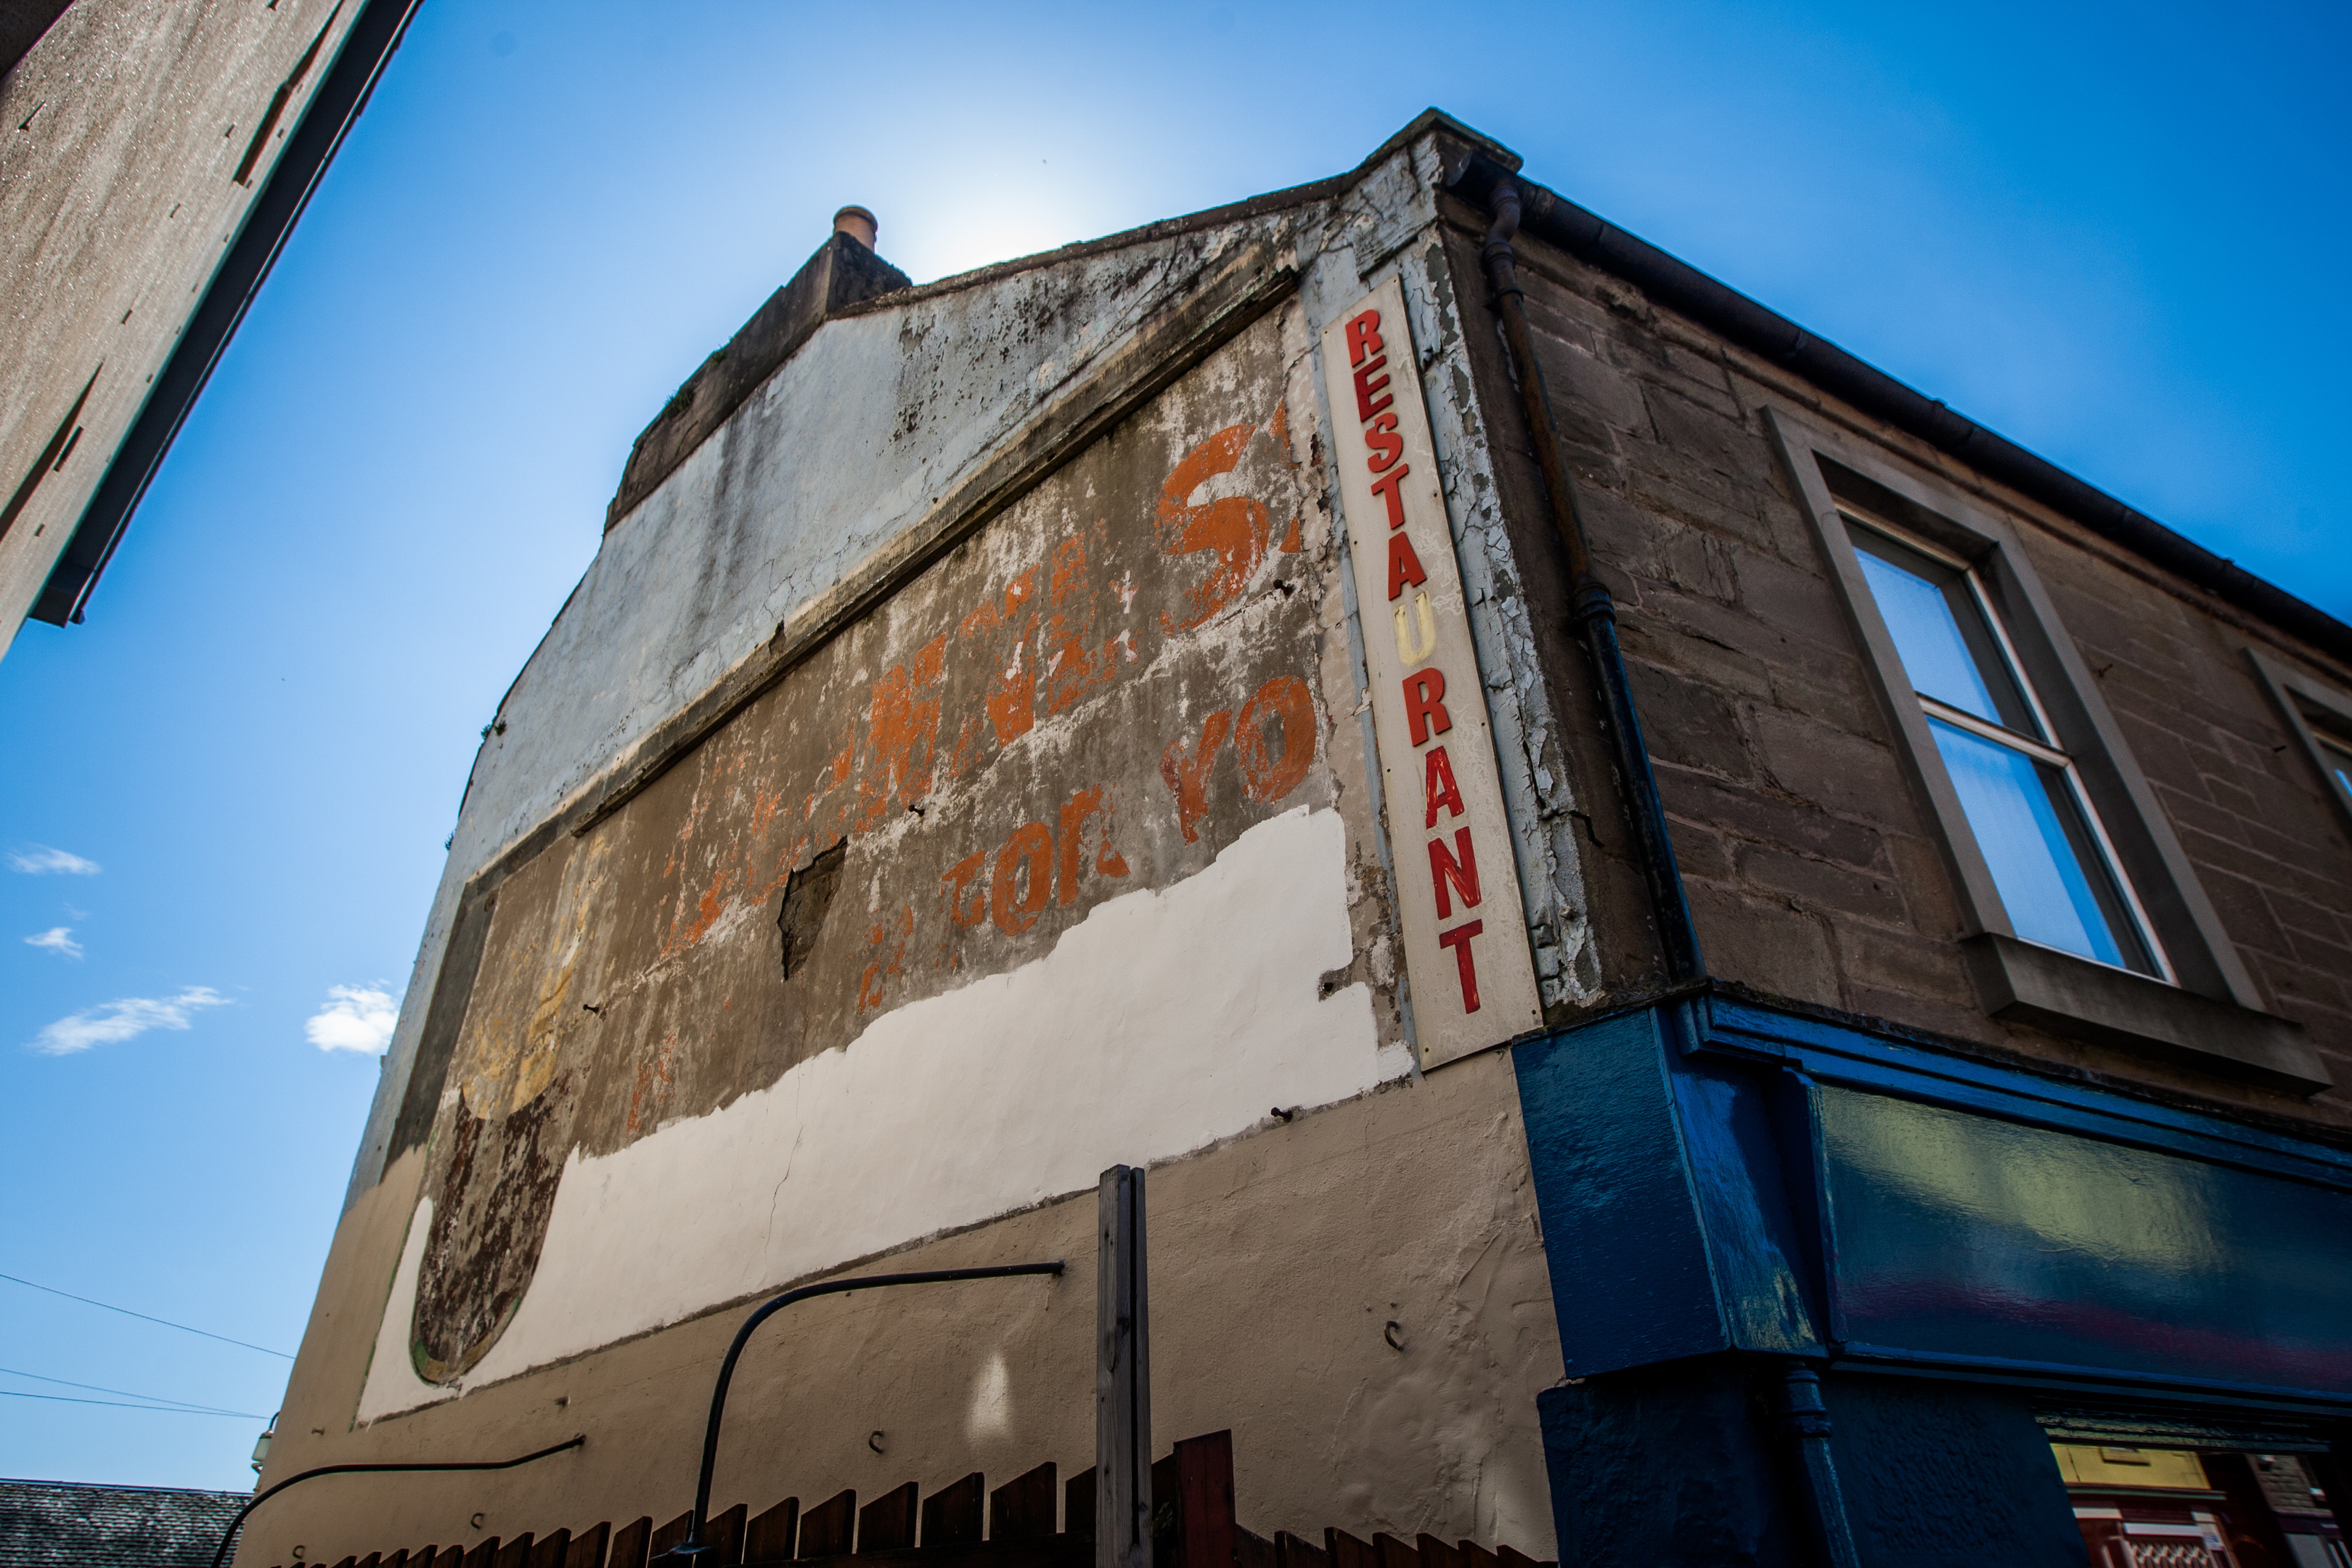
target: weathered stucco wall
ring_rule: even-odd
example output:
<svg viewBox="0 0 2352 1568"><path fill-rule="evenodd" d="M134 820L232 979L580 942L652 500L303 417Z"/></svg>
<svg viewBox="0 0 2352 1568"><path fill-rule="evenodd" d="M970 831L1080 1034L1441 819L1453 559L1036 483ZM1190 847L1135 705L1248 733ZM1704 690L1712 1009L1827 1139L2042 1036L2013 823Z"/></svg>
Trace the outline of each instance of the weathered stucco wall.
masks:
<svg viewBox="0 0 2352 1568"><path fill-rule="evenodd" d="M759 698L660 780L582 836L563 836L498 887L483 960L435 1120L415 1254L414 1338L373 1369L362 1418L411 1405L466 1373L491 1380L925 1235L1085 1187L1104 1165L1180 1154L1263 1121L1270 1104L1329 1103L1401 1073L1391 935L1352 747L1335 766L1327 733L1352 707L1328 518L1304 478L1314 426L1287 417L1306 369L1303 317L1295 303L1272 313ZM660 1273L596 1280L617 1240L656 1225L670 1238Z"/></svg>
<svg viewBox="0 0 2352 1568"><path fill-rule="evenodd" d="M197 301L354 18L356 7L331 0L280 0L277 5L146 5L134 0L77 0L0 81L0 321L6 322L6 375L0 377L0 510L23 494L24 505L0 532L0 652L17 629ZM57 435L72 443L58 467Z"/></svg>
<svg viewBox="0 0 2352 1568"><path fill-rule="evenodd" d="M386 1094L379 1097L354 1174L354 1195L380 1173L459 892L476 872L614 768L660 725L751 657L793 616L922 518L996 449L1054 408L1144 322L1191 291L1251 241L1282 247L1295 215L1284 212L1253 223L1189 234L1060 267L1036 268L827 323L770 383L604 541L597 558L509 693L475 768L392 1051Z"/></svg>
<svg viewBox="0 0 2352 1568"><path fill-rule="evenodd" d="M1343 524L1331 494L1317 338L1324 318L1388 275L1404 281L1547 997L1580 996L1587 935L1556 728L1531 664L1432 197L1437 155L1423 138L1330 188L880 300L824 327L723 428L620 525L510 693L477 766L268 1478L321 1462L524 1443L547 1422L591 1433L592 1463L447 1486L368 1480L278 1510L239 1558L389 1549L421 1527L443 1542L682 1509L701 1401L737 1302L861 1258L1068 1257L1076 1283L778 1325L779 1379L744 1403L746 1454L794 1453L774 1481L813 1501L865 1464L870 1430L906 1431L887 1479L1091 1462L1093 1182L1114 1161L1152 1163L1158 1436L1235 1426L1247 1523L1428 1530L1549 1549L1533 1394L1559 1376L1510 1074L1489 1054L1423 1078L1412 1069ZM989 474L1041 449L1040 468L970 528L948 524ZM506 1520L467 1534L435 1521L463 1500ZM813 1412L843 1440L802 1443Z"/></svg>
<svg viewBox="0 0 2352 1568"><path fill-rule="evenodd" d="M889 297L824 328L638 510L614 530L509 695L478 760L352 1182L353 1199L382 1173L464 887L502 852L614 775L671 720L826 606L826 596L910 534L923 533L995 456L1035 439L1124 374L1121 361L1234 269L1297 268L1297 295L1314 329L1388 269L1405 278L1461 560L1519 854L1520 882L1549 1001L1579 995L1584 894L1568 826L1574 804L1496 508L1448 270L1430 252L1438 155L1424 136L1371 162L1344 190L1205 224L1171 224L1087 247L1070 259L1008 267Z"/></svg>
<svg viewBox="0 0 2352 1568"><path fill-rule="evenodd" d="M1490 1053L1154 1168L1150 1179L1155 1430L1160 1441L1229 1426L1234 1429L1239 1519L1254 1530L1426 1531L1551 1553L1550 1521L1532 1394L1562 1375L1508 1061ZM677 1515L690 1500L710 1380L740 1314L716 1313L355 1430L351 1412L385 1297L384 1247L397 1250L421 1154L411 1152L343 1220L271 1455L270 1479L319 1464L443 1456L506 1457L589 1432L580 1452L494 1476L346 1477L294 1489L255 1514L239 1563L337 1562L344 1555ZM1096 1203L1091 1191L893 1254L891 1267L916 1269L1064 1257L1066 1278L819 1299L765 1324L736 1376L717 1480L717 1507L817 1501L847 1486L867 1498L908 1479L931 1490L977 1468L994 1485L1050 1458L1066 1478L1091 1466ZM656 1230L609 1262L611 1278L663 1268L666 1237Z"/></svg>

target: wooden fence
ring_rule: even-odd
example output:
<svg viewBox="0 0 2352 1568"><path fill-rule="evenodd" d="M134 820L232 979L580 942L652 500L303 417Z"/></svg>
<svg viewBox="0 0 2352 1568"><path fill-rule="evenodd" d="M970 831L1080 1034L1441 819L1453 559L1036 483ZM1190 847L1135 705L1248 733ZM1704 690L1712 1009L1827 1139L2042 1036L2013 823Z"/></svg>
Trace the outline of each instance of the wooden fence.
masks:
<svg viewBox="0 0 2352 1568"><path fill-rule="evenodd" d="M1056 1467L1049 1461L991 1491L977 1471L924 1499L911 1480L861 1506L851 1489L805 1510L791 1496L753 1515L743 1502L714 1515L704 1534L710 1550L692 1568L738 1568L856 1557L858 1568L1092 1568L1097 1479L1092 1468L1058 1484ZM1550 1568L1504 1544L1491 1550L1467 1540L1450 1544L1424 1533L1411 1543L1381 1531L1367 1542L1336 1527L1323 1530L1319 1544L1284 1530L1264 1538L1238 1524L1234 1511L1232 1435L1225 1430L1181 1441L1152 1469L1156 1568ZM484 1540L472 1545L431 1546L343 1558L334 1568L651 1568L686 1536L690 1515L683 1514L657 1528L649 1515L624 1524Z"/></svg>

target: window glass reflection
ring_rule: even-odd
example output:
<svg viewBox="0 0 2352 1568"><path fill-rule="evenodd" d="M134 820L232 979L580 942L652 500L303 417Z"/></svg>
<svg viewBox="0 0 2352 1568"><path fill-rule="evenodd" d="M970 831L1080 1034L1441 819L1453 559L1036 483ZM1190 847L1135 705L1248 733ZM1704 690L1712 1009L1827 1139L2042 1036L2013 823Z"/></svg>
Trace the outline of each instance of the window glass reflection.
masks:
<svg viewBox="0 0 2352 1568"><path fill-rule="evenodd" d="M2137 952L2126 956L2078 847L2085 837L2062 773L2021 752L1932 717L1927 721L2017 936L2116 966L2145 967Z"/></svg>
<svg viewBox="0 0 2352 1568"><path fill-rule="evenodd" d="M1916 690L1990 722L2004 721L1943 588L1866 549L1857 556L1900 657L1906 677Z"/></svg>
<svg viewBox="0 0 2352 1568"><path fill-rule="evenodd" d="M2315 734L2322 756L2329 769L2335 784L2348 795L2352 797L2352 747L2337 740L2331 734L2323 731Z"/></svg>

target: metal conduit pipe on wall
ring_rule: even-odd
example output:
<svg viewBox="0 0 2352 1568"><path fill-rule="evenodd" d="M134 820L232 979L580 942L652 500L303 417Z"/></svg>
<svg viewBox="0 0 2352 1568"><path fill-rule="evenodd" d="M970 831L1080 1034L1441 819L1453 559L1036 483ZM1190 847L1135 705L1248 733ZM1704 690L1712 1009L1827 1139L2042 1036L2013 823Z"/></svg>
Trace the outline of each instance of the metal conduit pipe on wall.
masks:
<svg viewBox="0 0 2352 1568"><path fill-rule="evenodd" d="M691 1563L715 1551L701 1536L710 1518L709 1506L721 1428L732 1376L752 1333L769 1318L786 1306L820 1296L918 1284L945 1283L1027 1276L1060 1277L1066 1267L1061 1260L853 1277L797 1288L776 1296L753 1311L738 1329L722 1361L714 1385L699 1460L696 1494L685 1538L655 1561Z"/></svg>
<svg viewBox="0 0 2352 1568"><path fill-rule="evenodd" d="M562 1442L506 1461L418 1461L346 1463L316 1468L290 1477L260 1492L242 1507L224 1532L211 1561L211 1568L222 1568L246 1519L262 1503L297 1484L330 1475L364 1473L486 1471L509 1469L585 1446L585 1435L577 1435Z"/></svg>

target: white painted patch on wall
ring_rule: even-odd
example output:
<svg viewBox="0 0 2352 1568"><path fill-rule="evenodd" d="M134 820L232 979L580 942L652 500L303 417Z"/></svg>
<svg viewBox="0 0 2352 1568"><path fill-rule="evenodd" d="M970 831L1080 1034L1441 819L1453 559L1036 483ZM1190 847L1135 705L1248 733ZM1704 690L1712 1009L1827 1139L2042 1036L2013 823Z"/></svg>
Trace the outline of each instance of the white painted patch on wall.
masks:
<svg viewBox="0 0 2352 1568"><path fill-rule="evenodd" d="M991 1353L976 1378L966 1422L967 1441L975 1443L1011 1436L1013 1424L1009 1368L1001 1351Z"/></svg>
<svg viewBox="0 0 2352 1568"><path fill-rule="evenodd" d="M1107 1165L1171 1158L1247 1130L1273 1105L1320 1105L1349 1098L1407 1070L1403 1047L1380 1048L1368 987L1357 984L1318 1001L1320 975L1351 962L1344 825L1336 811L1299 808L1250 828L1203 871L1165 890L1141 890L1098 905L1041 960L884 1015L848 1046L796 1064L776 1082L707 1116L669 1125L610 1155L567 1160L535 1278L511 1324L462 1384L478 1387L852 1259L1093 1185ZM447 1395L416 1378L405 1348L428 1210L421 1206L401 1261L358 1414L363 1423Z"/></svg>
<svg viewBox="0 0 2352 1568"><path fill-rule="evenodd" d="M430 1196L421 1199L410 1224L371 1360L361 1410L361 1420L370 1419L366 1402L381 1387L402 1389L405 1396L399 1408L408 1408L457 1396L456 1389L429 1384L416 1376L410 1353L409 1332L413 1319L422 1256L431 1231L434 1206Z"/></svg>

